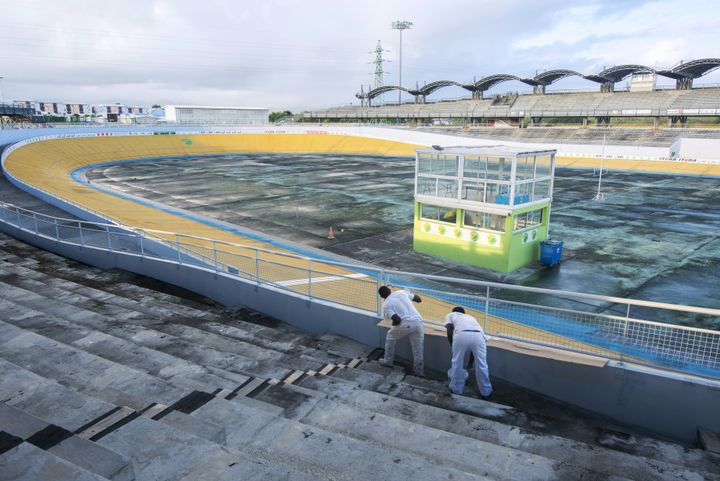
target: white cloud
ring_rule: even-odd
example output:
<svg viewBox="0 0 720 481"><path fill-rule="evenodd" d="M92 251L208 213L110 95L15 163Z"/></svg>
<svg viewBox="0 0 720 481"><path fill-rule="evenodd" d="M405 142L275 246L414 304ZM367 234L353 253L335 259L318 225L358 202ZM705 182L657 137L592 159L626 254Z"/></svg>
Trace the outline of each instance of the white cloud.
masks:
<svg viewBox="0 0 720 481"><path fill-rule="evenodd" d="M360 85L372 83L371 51L379 38L389 51L386 83L397 83L397 32L390 29L392 20L408 19L416 25L404 35L403 81L406 86L446 78L465 82L489 73L506 72L526 76L544 68L565 67L591 71L599 66L630 62L664 66L686 59L718 55L720 10L714 2L547 0L543 2L511 0L505 2L465 0L438 2L410 0L352 2L335 0L266 0L259 2L220 0L173 0L102 2L87 0L52 1L48 0L0 0L0 76L5 77L3 88L6 97L100 102L229 104L264 105L274 109L316 107L353 102ZM464 93L448 89L454 96ZM439 90L439 98L449 94Z"/></svg>

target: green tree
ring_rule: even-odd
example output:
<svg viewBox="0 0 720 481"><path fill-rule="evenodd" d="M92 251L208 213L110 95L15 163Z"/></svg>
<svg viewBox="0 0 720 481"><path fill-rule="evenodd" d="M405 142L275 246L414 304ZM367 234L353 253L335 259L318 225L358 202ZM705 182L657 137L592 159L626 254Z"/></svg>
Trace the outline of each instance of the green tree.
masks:
<svg viewBox="0 0 720 481"><path fill-rule="evenodd" d="M283 117L287 116L292 115L292 111L284 110L286 111L271 112L269 115L269 120L270 122L274 122L278 120Z"/></svg>

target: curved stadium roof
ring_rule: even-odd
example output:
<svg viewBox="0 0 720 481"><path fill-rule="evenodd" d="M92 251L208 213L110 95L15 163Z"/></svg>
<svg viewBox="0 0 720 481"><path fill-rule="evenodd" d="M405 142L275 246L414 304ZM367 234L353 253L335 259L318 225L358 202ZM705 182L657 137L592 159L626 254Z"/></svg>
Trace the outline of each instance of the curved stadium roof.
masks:
<svg viewBox="0 0 720 481"><path fill-rule="evenodd" d="M405 91L415 96L426 96L441 88L452 86L458 86L472 92L482 92L502 82L516 80L532 86L546 86L570 76L577 76L592 81L605 84L618 82L632 74L641 73L652 73L677 80L698 78L720 67L720 58L703 58L682 63L672 69L662 70L656 70L651 67L637 64L629 64L614 66L603 70L595 74L584 74L570 69L555 69L542 72L531 78L522 78L516 75L503 73L486 76L472 83L462 83L450 80L440 80L429 83L421 87L413 89L397 86L384 86L364 92L357 93L356 98L370 100L382 94L395 90Z"/></svg>

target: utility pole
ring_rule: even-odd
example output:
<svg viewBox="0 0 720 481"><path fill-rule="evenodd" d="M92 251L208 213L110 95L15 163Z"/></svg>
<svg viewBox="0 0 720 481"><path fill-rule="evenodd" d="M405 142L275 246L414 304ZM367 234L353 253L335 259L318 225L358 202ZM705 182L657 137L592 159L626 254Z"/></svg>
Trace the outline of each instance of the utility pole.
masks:
<svg viewBox="0 0 720 481"><path fill-rule="evenodd" d="M402 32L406 29L410 29L413 25L413 23L408 21L396 21L391 24L393 29L399 30L399 36L400 40L399 49L399 75L398 86L402 88ZM398 105L402 104L401 100L402 90L398 90Z"/></svg>

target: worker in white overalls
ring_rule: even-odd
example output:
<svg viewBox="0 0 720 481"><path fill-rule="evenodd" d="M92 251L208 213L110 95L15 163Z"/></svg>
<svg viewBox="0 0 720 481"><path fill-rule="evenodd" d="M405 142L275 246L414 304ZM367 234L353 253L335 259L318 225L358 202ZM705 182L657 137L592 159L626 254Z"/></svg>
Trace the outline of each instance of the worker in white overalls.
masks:
<svg viewBox="0 0 720 481"><path fill-rule="evenodd" d="M449 387L453 393L462 394L468 373L464 368L464 357L469 350L474 356L476 383L482 399L489 399L492 393L492 386L490 382L486 353L486 337L479 324L473 316L466 314L464 309L458 306L453 308L452 312L445 317L445 324L447 331L447 335L452 347L452 361L449 373L450 382Z"/></svg>
<svg viewBox="0 0 720 481"><path fill-rule="evenodd" d="M388 367L393 365L396 341L408 336L412 348L414 365L414 374L424 376L424 326L422 318L412 303L420 303L422 298L406 290L400 290L393 292L386 286L381 286L377 293L385 300L383 314L385 319L391 319L393 327L387 332L383 364Z"/></svg>

